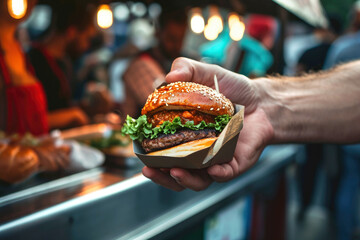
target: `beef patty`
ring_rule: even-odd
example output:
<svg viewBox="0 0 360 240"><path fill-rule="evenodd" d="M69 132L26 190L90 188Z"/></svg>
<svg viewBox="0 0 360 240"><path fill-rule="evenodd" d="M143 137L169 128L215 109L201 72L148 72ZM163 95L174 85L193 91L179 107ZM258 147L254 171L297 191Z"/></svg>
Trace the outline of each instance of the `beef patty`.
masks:
<svg viewBox="0 0 360 240"><path fill-rule="evenodd" d="M184 143L200 139L212 137L216 137L218 134L215 129L211 129L195 130L197 131L185 129L180 131L179 131L174 134L163 134L158 137L159 138L153 139L144 139L142 142L142 146L147 153L150 152L159 150L175 146Z"/></svg>

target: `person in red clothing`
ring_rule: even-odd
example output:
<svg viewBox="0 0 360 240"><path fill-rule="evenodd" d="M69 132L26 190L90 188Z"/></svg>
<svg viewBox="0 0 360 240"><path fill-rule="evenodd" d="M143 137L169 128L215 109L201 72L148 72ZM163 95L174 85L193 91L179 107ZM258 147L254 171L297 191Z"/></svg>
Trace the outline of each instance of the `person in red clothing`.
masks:
<svg viewBox="0 0 360 240"><path fill-rule="evenodd" d="M65 124L74 124L87 123L87 118L76 109L67 112L61 111L48 112L48 105L45 93L42 85L35 76L35 71L25 56L18 41L16 40L15 33L20 21L12 18L8 12L6 1L0 1L0 95L0 130L8 134L21 134L30 133L36 136L47 134L50 129L61 127ZM36 4L36 0L29 0L28 4L27 15Z"/></svg>
<svg viewBox="0 0 360 240"><path fill-rule="evenodd" d="M34 135L39 135L46 134L49 128L48 123L47 110L47 104L44 92L42 86L32 74L32 69L29 65L21 48L15 37L15 32L20 21L12 18L7 11L6 1L1 1L0 6L0 36L0 130L4 131L8 134L24 134L28 132ZM28 6L28 13L35 4L35 1L29 1Z"/></svg>

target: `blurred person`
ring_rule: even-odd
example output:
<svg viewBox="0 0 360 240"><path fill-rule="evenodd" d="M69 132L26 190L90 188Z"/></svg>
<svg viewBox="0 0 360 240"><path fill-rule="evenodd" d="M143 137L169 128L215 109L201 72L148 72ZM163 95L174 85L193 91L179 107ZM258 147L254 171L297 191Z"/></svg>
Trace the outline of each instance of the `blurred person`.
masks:
<svg viewBox="0 0 360 240"><path fill-rule="evenodd" d="M182 8L174 9L163 9L159 17L156 32L157 44L153 47L145 51L141 52L138 56L134 58L123 75L125 86L126 99L123 105L124 106L123 113L133 116L138 116L142 107L145 103L148 95L152 93L156 87L162 83L166 73L170 72L171 65L174 60L181 55L183 43L187 28L187 14L186 10Z"/></svg>
<svg viewBox="0 0 360 240"><path fill-rule="evenodd" d="M353 32L358 32L360 28L360 1L358 0L357 0L353 3L352 8L350 11L350 25L348 31L349 33Z"/></svg>
<svg viewBox="0 0 360 240"><path fill-rule="evenodd" d="M324 150L329 147L322 144L306 144L305 147L306 157L305 161L298 166L298 174L299 187L301 195L301 207L298 213L297 220L302 221L313 203L313 196L318 192L326 192L324 199L321 203L317 202L316 204L331 212L334 210L334 197L336 193L337 185L338 172L329 172L329 166L335 166L334 170L339 163L333 158L324 158ZM329 27L325 28L319 27L314 29L313 33L320 42L319 44L305 51L300 57L296 67L296 75L300 75L314 71L318 71L322 69L324 64L327 52L333 42L341 32L342 28L340 20L337 15L328 14ZM332 186L332 188L326 188L326 186L317 184L320 182L326 182L326 185ZM320 185L322 189L319 189Z"/></svg>
<svg viewBox="0 0 360 240"><path fill-rule="evenodd" d="M108 85L108 78L104 72L106 66L111 59L113 54L110 49L111 44L112 44L111 40L107 40L109 35L108 31L98 31L90 40L89 48L87 49L85 54L80 58L80 62L78 67L77 76L78 81L82 84L85 84L89 82L94 82L103 83L104 85ZM82 93L78 94L77 98L81 98ZM83 90L82 88L78 90Z"/></svg>
<svg viewBox="0 0 360 240"><path fill-rule="evenodd" d="M125 92L125 88L123 80L123 74L128 67L133 57L137 55L140 51L138 47L134 44L130 42L126 42L124 47L118 50L113 58L110 62L109 71L110 84L109 82L111 92L115 102L118 104L122 104L125 100L126 93Z"/></svg>
<svg viewBox="0 0 360 240"><path fill-rule="evenodd" d="M16 30L21 20L14 19L9 15L6 1L1 1L0 6L0 95L0 130L4 131L8 134L18 134L22 135L26 133L30 133L34 135L42 135L48 133L48 120L54 116L47 115L46 107L47 105L45 94L41 85L33 74L32 68L29 64L21 48L20 44L15 37ZM36 1L30 0L28 3L27 15L36 3Z"/></svg>
<svg viewBox="0 0 360 240"><path fill-rule="evenodd" d="M323 69L326 57L329 49L332 44L341 33L342 27L339 17L329 14L328 20L329 20L329 28L315 28L313 33L320 42L315 46L310 48L303 53L302 54L299 59L296 68L296 75L299 75L305 72L316 71Z"/></svg>
<svg viewBox="0 0 360 240"><path fill-rule="evenodd" d="M358 47L360 46L360 1L356 1L353 6L352 12L352 16L350 28L350 32L338 38L332 45L327 55L325 60L324 69L328 69L338 64L347 62L356 59L360 58L360 52Z"/></svg>
<svg viewBox="0 0 360 240"><path fill-rule="evenodd" d="M349 240L358 237L360 229L360 221L358 212L359 206L360 172L360 144L355 144L353 145L344 145L340 146L341 160L341 172L335 205L336 215L337 238L340 240ZM330 68L339 64L360 59L360 1L358 1L353 4L350 32L336 40L329 51L324 68Z"/></svg>
<svg viewBox="0 0 360 240"><path fill-rule="evenodd" d="M75 75L73 67L73 63L77 59L86 51L89 46L89 40L95 34L94 19L95 9L92 9L88 4L84 5L77 1L73 2L63 1L65 2L54 2L52 5L52 19L49 33L42 41L36 42L28 52L28 56L37 76L44 88L48 104L48 111L57 113L59 117L49 119L50 128L68 128L83 125L88 123L89 119L86 113L79 107L73 105L72 84L74 84Z"/></svg>
<svg viewBox="0 0 360 240"><path fill-rule="evenodd" d="M264 76L273 63L273 57L270 51L274 45L276 29L276 23L275 19L269 16L253 14L248 16L246 23L246 32L240 41L233 41L229 35L229 26L226 27L216 40L203 44L200 48L201 56L204 58L209 58L212 63L215 63L235 72L240 73L252 78Z"/></svg>
<svg viewBox="0 0 360 240"><path fill-rule="evenodd" d="M138 57L139 53L147 50L153 46L155 38L154 33L154 27L148 20L144 19L137 19L131 22L125 28L124 23L119 25L119 29L124 28L127 30L127 38L122 45L118 48L114 54L112 59L109 64L110 88L114 100L118 106L122 105L126 99L125 86L123 78L123 75L126 70L131 62L137 57Z"/></svg>
<svg viewBox="0 0 360 240"><path fill-rule="evenodd" d="M110 87L109 82L108 65L113 54L110 49L111 41L107 40L109 35L107 32L102 31L98 31L94 38L92 36L90 47L80 59L76 67L76 85L74 97L74 101L80 101L82 106L89 106L85 108L87 113L94 118L98 118L110 112L113 108L113 99L108 87Z"/></svg>
<svg viewBox="0 0 360 240"><path fill-rule="evenodd" d="M359 232L360 222L358 210L359 210L359 200L360 178L360 144L354 144L352 145L341 145L341 152L342 153L341 160L341 175L338 188L336 199L336 217L337 239L340 240L346 240L355 239L359 237Z"/></svg>
<svg viewBox="0 0 360 240"><path fill-rule="evenodd" d="M300 22L294 22L287 24L286 30L287 32L284 44L284 61L285 59L284 75L291 76L295 76L297 72L296 68L299 61L300 56L307 50L320 44L320 40L315 33L312 28L304 23Z"/></svg>
<svg viewBox="0 0 360 240"><path fill-rule="evenodd" d="M299 142L360 143L360 124L348 124L360 121L360 109L358 105L360 98L360 84L358 80L360 76L360 60L339 66L329 71L311 74L300 77L284 77L260 78L253 81L242 75L231 72L215 65L206 64L184 58L180 58L174 61L171 72L166 76L166 82L191 81L214 87L213 76L217 75L221 92L235 104L241 104L245 106L244 126L238 140L233 159L228 163L216 165L200 170L188 170L177 168L173 168L168 171L146 167L143 168L143 174L155 182L173 190L178 191L188 188L197 191L207 188L213 181L220 182L229 181L238 176L255 164L264 148L269 144ZM329 91L333 97L328 97Z"/></svg>
<svg viewBox="0 0 360 240"><path fill-rule="evenodd" d="M248 34L252 37L260 42L267 50L271 50L273 48L276 37L277 25L276 19L271 16L256 14L251 14L247 17L246 21L246 25Z"/></svg>

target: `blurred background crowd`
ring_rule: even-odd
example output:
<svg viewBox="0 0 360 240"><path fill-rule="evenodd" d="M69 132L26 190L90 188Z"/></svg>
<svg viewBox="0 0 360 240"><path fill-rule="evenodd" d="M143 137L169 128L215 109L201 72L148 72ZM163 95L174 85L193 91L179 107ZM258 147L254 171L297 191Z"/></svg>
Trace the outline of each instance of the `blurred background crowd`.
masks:
<svg viewBox="0 0 360 240"><path fill-rule="evenodd" d="M7 12L6 1L2 1L0 23L1 74L0 89L0 101L5 104L0 104L0 112L9 107L9 101L21 109L26 105L32 111L45 112L46 118L32 119L38 123L44 121L43 128L31 130L33 134L39 135L53 129L65 129L90 123L107 121L120 122L128 114L137 118L149 94L164 82L164 77L170 70L173 60L182 56L217 65L253 78L274 74L293 76L330 68L338 64L360 58L360 1L350 0L322 0L326 24L310 24L283 8L274 8L270 1L262 1L244 4L238 0L220 1L169 1L65 1L40 0L27 2L27 16L20 22L6 19ZM296 221L303 221L309 206L320 206L325 212L336 216L338 239L360 238L360 227L358 221L358 194L360 179L360 152L358 146L330 146L334 154L341 155L342 162L334 157L322 155L329 154L328 145L310 144L306 146L307 161L298 168L299 209ZM40 98L35 101L46 102L45 109L31 108L31 103L12 100L11 94L2 94L13 86L28 86L30 82L43 89L45 99ZM22 132L17 128L4 127L9 121L22 122L9 117L9 111L6 117L0 116L0 129L8 129L7 133ZM9 39L8 34L15 30L16 42ZM13 9L14 18L22 14Z"/></svg>
<svg viewBox="0 0 360 240"><path fill-rule="evenodd" d="M174 59L181 56L219 65L252 78L278 73L291 76L329 68L339 63L357 59L357 33L360 27L360 2L346 1L339 3L332 1L324 1L327 24L323 26L313 26L285 11L277 16L253 13L245 8L240 1L226 1L226 4L202 4L177 3L165 4L160 1L124 2L108 2L111 4L101 4L97 1L53 1L39 0L26 21L19 23L16 29L16 37L30 64L32 69L44 88L49 112L65 109L77 112L78 118L73 124L84 124L90 121L96 121L96 116L110 112L116 108L122 116L129 114L136 117L149 94L164 81L164 77L169 70ZM56 121L50 128L58 128ZM59 128L65 128L72 125L65 124ZM281 27L284 20L287 24Z"/></svg>
<svg viewBox="0 0 360 240"><path fill-rule="evenodd" d="M160 1L124 2L110 2L110 4L100 4L96 1L54 1L39 0L26 21L19 23L16 29L16 37L28 60L37 78L44 88L49 112L65 109L77 112L78 118L73 124L82 124L96 120L96 116L110 112L116 108L123 118L127 114L136 117L149 94L164 81L164 77L169 70L174 59L181 56L219 65L252 78L278 73L291 76L329 68L339 63L357 59L357 32L360 26L359 12L360 4L351 0L340 3L333 1L323 1L327 22L325 26L313 26L288 13L278 9L278 16L253 13L245 8L240 1L227 1L223 5L178 3L164 4ZM50 128L58 128L59 124L55 122ZM59 128L72 126L65 124ZM287 24L281 27L284 20Z"/></svg>

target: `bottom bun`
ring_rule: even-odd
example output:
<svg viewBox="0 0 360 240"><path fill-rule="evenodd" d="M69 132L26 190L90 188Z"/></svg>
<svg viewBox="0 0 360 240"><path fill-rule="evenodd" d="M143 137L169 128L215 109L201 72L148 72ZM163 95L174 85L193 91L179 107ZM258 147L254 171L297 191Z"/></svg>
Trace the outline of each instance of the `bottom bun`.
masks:
<svg viewBox="0 0 360 240"><path fill-rule="evenodd" d="M217 140L217 137L214 137L210 138L206 138L192 141L175 146L170 148L157 151L149 153L146 155L161 156L180 157L184 157L190 154L203 149L210 147L213 143L213 142Z"/></svg>

